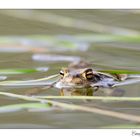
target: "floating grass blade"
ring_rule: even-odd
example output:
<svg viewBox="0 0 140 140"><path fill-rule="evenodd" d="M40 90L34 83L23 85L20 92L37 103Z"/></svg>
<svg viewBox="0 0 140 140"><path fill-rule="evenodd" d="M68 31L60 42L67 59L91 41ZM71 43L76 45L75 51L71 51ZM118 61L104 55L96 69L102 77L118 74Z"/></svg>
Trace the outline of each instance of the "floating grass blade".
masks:
<svg viewBox="0 0 140 140"><path fill-rule="evenodd" d="M116 112L115 111L111 111L103 109L99 109L95 107L91 107L93 108L77 105L68 104L52 101L50 102L54 104L53 105L61 106L61 107L63 106L64 108L76 110L88 112L95 113L102 115L103 115L116 118L119 119L123 119L129 121L133 121L140 122L140 117L135 115L128 114Z"/></svg>
<svg viewBox="0 0 140 140"><path fill-rule="evenodd" d="M39 85L43 85L41 86L45 85L48 86L46 85L51 85L56 82L59 78L59 74L55 74L57 75L52 75L47 77L34 80L20 81L4 81L0 82L0 86L30 86Z"/></svg>
<svg viewBox="0 0 140 140"><path fill-rule="evenodd" d="M38 72L38 70L34 69L0 69L0 75L14 74L20 74L31 73Z"/></svg>
<svg viewBox="0 0 140 140"><path fill-rule="evenodd" d="M126 121L131 121L140 122L140 116L133 115L129 114L121 113L113 111L103 109L99 109L95 107L89 107L77 105L64 103L56 101L49 100L43 99L32 97L25 96L23 95L19 95L11 93L4 92L0 92L0 95L3 95L17 98L30 101L38 101L44 103L49 103L53 105L53 106L57 106L63 108L72 110L76 110L88 112L95 113L102 115L103 115L116 118L119 119L128 120Z"/></svg>
<svg viewBox="0 0 140 140"><path fill-rule="evenodd" d="M134 102L132 101L139 102L140 101L140 97L111 97L107 96L109 97L103 96L36 96L37 98L46 99L61 99L76 100L83 100L87 99L91 100L95 100L110 101L120 101L118 102L125 101L129 101Z"/></svg>
<svg viewBox="0 0 140 140"><path fill-rule="evenodd" d="M17 111L23 109L40 109L45 108L43 109L48 108L52 107L51 106L51 104L47 103L49 104L35 103L24 103L20 104L14 104L10 105L0 106L0 113L3 113Z"/></svg>
<svg viewBox="0 0 140 140"><path fill-rule="evenodd" d="M122 70L116 69L118 70L100 70L100 72L106 72L111 74L140 74L140 71L136 71L128 70ZM139 76L140 76L140 75L139 75Z"/></svg>

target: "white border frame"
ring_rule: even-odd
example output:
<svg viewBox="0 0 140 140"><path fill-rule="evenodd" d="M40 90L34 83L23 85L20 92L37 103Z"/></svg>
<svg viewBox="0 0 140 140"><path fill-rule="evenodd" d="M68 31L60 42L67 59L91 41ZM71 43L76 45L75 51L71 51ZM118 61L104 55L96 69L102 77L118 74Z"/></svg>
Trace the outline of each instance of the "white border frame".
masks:
<svg viewBox="0 0 140 140"><path fill-rule="evenodd" d="M140 8L140 1L138 0L21 0L0 0L0 8L10 8L31 9L41 9L39 8L48 9L66 9L66 8L73 9L81 9L85 8L96 9L109 9L116 8L123 9L136 8Z"/></svg>

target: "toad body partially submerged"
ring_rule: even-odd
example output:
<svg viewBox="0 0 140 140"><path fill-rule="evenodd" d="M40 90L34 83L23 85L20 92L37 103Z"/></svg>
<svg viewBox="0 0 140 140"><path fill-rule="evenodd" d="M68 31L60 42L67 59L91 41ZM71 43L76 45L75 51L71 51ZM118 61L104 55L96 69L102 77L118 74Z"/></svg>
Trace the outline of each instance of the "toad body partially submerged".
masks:
<svg viewBox="0 0 140 140"><path fill-rule="evenodd" d="M116 84L121 81L125 80L127 77L127 75L125 74L112 74L99 72L93 69L92 69L90 64L83 61L79 61L81 62L77 62L70 64L67 68L63 68L60 72L61 77L59 81L57 82L55 86L58 88L87 88L94 87L92 88L105 87L111 87L115 84Z"/></svg>

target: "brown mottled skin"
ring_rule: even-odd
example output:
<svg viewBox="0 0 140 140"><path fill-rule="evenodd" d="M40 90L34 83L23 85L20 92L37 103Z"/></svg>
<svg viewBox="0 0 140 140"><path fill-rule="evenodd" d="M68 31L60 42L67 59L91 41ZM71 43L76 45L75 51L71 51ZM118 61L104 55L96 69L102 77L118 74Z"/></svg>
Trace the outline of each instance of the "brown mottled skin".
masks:
<svg viewBox="0 0 140 140"><path fill-rule="evenodd" d="M127 75L125 74L111 74L99 72L92 69L90 64L83 61L79 61L81 62L76 62L72 63L67 67L69 68L63 68L60 72L61 77L60 82L65 85L70 85L74 86L75 85L77 86L90 87L91 85L92 84L102 80L104 78L111 78L117 81L121 81L126 79L127 77Z"/></svg>

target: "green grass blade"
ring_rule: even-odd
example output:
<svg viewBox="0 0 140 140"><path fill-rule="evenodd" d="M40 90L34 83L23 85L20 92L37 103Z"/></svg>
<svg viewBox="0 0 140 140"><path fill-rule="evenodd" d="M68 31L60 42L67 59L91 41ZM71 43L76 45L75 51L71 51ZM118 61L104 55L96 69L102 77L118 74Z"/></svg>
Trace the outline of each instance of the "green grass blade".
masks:
<svg viewBox="0 0 140 140"><path fill-rule="evenodd" d="M35 103L24 103L20 104L14 104L10 105L0 106L0 113L10 112L17 111L23 109L41 109L44 108L42 109L49 108L51 107L51 104L47 103L49 104Z"/></svg>
<svg viewBox="0 0 140 140"><path fill-rule="evenodd" d="M38 72L38 70L34 69L0 69L0 75L14 74L22 74L31 73Z"/></svg>
<svg viewBox="0 0 140 140"><path fill-rule="evenodd" d="M104 72L112 74L140 74L140 71L136 71L128 70L121 70L118 69L114 70L100 70L100 72Z"/></svg>

